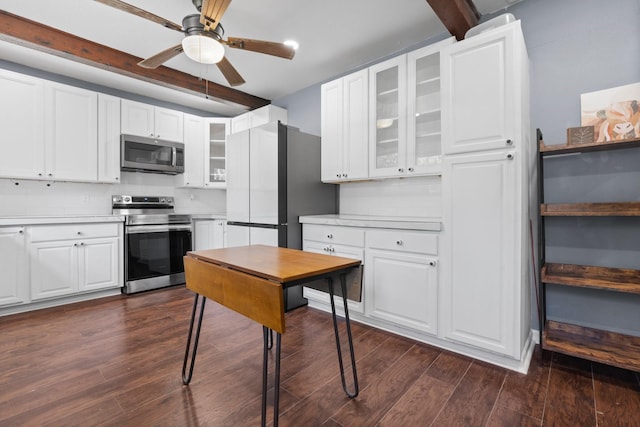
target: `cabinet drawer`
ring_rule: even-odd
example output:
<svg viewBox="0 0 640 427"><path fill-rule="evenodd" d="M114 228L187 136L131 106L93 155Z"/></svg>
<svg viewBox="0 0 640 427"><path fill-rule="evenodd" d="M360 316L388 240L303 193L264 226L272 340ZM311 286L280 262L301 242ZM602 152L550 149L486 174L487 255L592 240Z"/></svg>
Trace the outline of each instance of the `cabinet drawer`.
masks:
<svg viewBox="0 0 640 427"><path fill-rule="evenodd" d="M70 224L58 225L32 226L28 228L28 232L31 242L58 240L66 240L92 238L105 237L118 237L120 223L104 223L102 224Z"/></svg>
<svg viewBox="0 0 640 427"><path fill-rule="evenodd" d="M406 231L377 231L367 230L367 248L372 248L398 251L419 253L437 255L438 251L438 236L434 234Z"/></svg>
<svg viewBox="0 0 640 427"><path fill-rule="evenodd" d="M309 225L305 224L303 228L303 238L306 240L314 240L328 243L343 244L355 246L364 246L364 230L349 227L314 225Z"/></svg>

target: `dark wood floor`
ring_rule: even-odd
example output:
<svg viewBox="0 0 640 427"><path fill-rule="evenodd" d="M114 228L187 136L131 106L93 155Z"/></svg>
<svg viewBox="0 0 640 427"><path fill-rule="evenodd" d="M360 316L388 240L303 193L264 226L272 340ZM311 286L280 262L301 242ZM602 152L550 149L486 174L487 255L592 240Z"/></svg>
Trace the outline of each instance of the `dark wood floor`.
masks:
<svg viewBox="0 0 640 427"><path fill-rule="evenodd" d="M128 297L115 297L0 318L0 425L5 426L246 426L259 425L260 415L262 327L209 301L193 380L190 386L182 386L180 373L193 295L182 286ZM283 337L281 408L280 424L284 426L557 426L636 426L640 424L640 377L635 373L548 353L536 352L528 375L519 374L365 326L353 323L356 356L361 390L357 399L349 400L342 392L330 315L304 307L287 314L287 331Z"/></svg>

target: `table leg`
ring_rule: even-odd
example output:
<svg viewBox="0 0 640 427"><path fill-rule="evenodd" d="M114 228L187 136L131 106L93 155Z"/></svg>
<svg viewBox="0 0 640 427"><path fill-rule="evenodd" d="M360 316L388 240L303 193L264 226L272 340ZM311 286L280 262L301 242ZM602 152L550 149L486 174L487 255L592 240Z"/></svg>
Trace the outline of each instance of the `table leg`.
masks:
<svg viewBox="0 0 640 427"><path fill-rule="evenodd" d="M187 367L192 339L194 322L196 315L198 302L200 295L196 293L195 296L190 323L188 336L182 370L182 380L185 385L189 384L191 380L193 372L201 328L201 327L206 299L203 295L202 299L193 346L193 351L191 355L191 363L190 363L188 375L186 375Z"/></svg>
<svg viewBox="0 0 640 427"><path fill-rule="evenodd" d="M268 350L272 348L273 342L273 331L265 326L263 326L263 370L262 399L261 426L266 426L267 394L268 362ZM274 386L274 419L273 426L278 427L279 411L280 374L281 348L281 334L277 332L276 337L275 375Z"/></svg>
<svg viewBox="0 0 640 427"><path fill-rule="evenodd" d="M328 279L330 298L335 336L342 384L344 390L348 397L352 398L357 396L359 392L359 389L353 345L348 308L346 286L346 274L340 274L340 282L344 305L344 309L346 325L349 347L351 362L354 387L353 391L349 391L347 387L345 378L341 347L337 321L334 297L334 286L332 277Z"/></svg>

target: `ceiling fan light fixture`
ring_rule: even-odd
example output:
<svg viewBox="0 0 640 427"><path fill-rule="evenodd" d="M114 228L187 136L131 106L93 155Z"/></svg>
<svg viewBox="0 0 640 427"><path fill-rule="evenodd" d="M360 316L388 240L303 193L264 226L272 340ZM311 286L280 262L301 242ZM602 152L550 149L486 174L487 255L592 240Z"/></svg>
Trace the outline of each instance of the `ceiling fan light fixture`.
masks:
<svg viewBox="0 0 640 427"><path fill-rule="evenodd" d="M287 40L283 42L283 44L290 47L295 50L298 50L299 46L299 44L297 41L293 40Z"/></svg>
<svg viewBox="0 0 640 427"><path fill-rule="evenodd" d="M182 41L182 46L185 54L191 59L197 62L207 64L214 64L219 62L223 59L225 51L223 45L213 38L201 35L187 35Z"/></svg>

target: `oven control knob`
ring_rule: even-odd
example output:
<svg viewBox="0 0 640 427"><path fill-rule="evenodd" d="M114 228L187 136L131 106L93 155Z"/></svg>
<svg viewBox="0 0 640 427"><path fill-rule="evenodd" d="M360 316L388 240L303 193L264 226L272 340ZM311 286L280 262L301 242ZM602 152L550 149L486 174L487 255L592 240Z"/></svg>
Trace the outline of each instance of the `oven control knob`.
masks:
<svg viewBox="0 0 640 427"><path fill-rule="evenodd" d="M164 198L160 198L160 203L166 203L166 199Z"/></svg>
<svg viewBox="0 0 640 427"><path fill-rule="evenodd" d="M124 196L123 199L124 202L127 203L131 202L131 197L129 196Z"/></svg>

